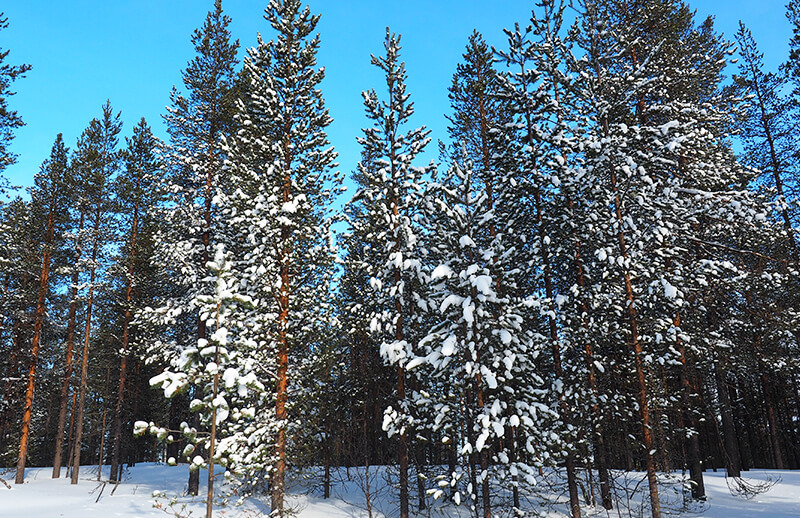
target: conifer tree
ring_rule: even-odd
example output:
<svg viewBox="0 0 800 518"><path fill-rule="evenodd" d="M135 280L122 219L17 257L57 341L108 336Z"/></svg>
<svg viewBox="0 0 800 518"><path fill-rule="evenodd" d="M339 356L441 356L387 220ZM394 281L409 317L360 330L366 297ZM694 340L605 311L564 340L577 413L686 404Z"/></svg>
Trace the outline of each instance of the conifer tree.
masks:
<svg viewBox="0 0 800 518"><path fill-rule="evenodd" d="M763 55L758 49L750 31L741 22L736 36L741 57L739 73L733 76L736 94L743 98L749 98L748 106L738 121L739 132L745 147L745 155L741 158L744 164L761 172L757 181L762 187L774 188L776 213L781 218L785 230L790 236L789 251L797 261L798 256L793 228L797 225L796 217L798 188L796 155L797 147L791 101L781 93L787 82L783 73L764 72L763 67Z"/></svg>
<svg viewBox="0 0 800 518"><path fill-rule="evenodd" d="M258 45L248 50L244 65L242 94L237 104L236 124L241 129L227 140L225 149L230 182L221 198L227 220L225 232L236 259L235 273L257 308L241 315L239 331L252 346L242 354L275 380L264 395L263 405L274 405L274 414L261 407L257 414L257 430L247 441L255 445L243 464L267 470L272 494L272 512L281 517L286 512L284 501L286 471L289 461L289 438L296 427L289 398L290 388L299 378L300 358L315 354L313 346L324 327L325 317L319 294L327 292L333 257L329 245L329 222L326 211L338 190L339 176L332 173L336 154L329 145L325 131L331 121L319 85L324 77L324 69L317 67L316 56L319 46L319 36L314 34L319 18L297 0L272 0L265 11L265 18L276 33L275 39L265 43L259 36Z"/></svg>
<svg viewBox="0 0 800 518"><path fill-rule="evenodd" d="M750 250L773 231L765 222L759 200L741 189L750 177L735 160L723 132L730 124L729 100L719 92L720 75L731 46L715 35L710 19L695 27L691 12L683 2L667 1L644 5L629 2L585 3L577 43L588 59L571 61L577 81L573 86L575 109L585 120L570 126L581 141L580 167L571 185L584 207L588 233L580 238L586 248L585 263L593 285L593 320L600 325L617 368L631 373L635 382L643 447L641 456L647 469L652 516L660 516L655 454L667 446L658 421L671 404L666 385L646 376L661 365L677 365L681 379L690 380L694 360L710 369L720 356L715 331L707 329L710 285L738 289L735 283L749 275L743 270L729 267L728 235L752 236L736 244ZM689 461L697 497L702 495L702 476L697 458ZM614 353L613 341L628 344L633 354L627 357ZM685 405L693 400L691 383L681 382ZM697 451L690 444L686 451L696 457ZM732 231L732 222L747 231ZM596 303L607 299L605 309Z"/></svg>
<svg viewBox="0 0 800 518"><path fill-rule="evenodd" d="M221 238L218 234L218 210L214 201L224 177L222 165L225 158L222 148L222 139L232 131L234 104L238 79L236 75L238 40L232 41L229 26L232 19L223 13L221 0L215 0L213 10L209 11L202 28L195 30L191 38L196 54L183 72L184 94L173 88L169 113L164 117L171 138L164 157L167 169L162 191L175 202L160 210L160 216L165 222L157 239L159 244L155 260L165 278L172 279L173 292L164 294L156 311L143 314L161 333L152 351L153 356L167 363L179 357L181 347L196 347L196 341L207 339L205 321L198 316L197 297L211 294L212 285L204 280L209 275L206 266ZM197 495L199 488L199 473L193 464L189 477L189 494ZM172 400L176 415L183 414L186 401L180 394ZM171 333L177 325L182 332ZM177 428L180 421L169 424ZM193 426L199 425L193 417Z"/></svg>
<svg viewBox="0 0 800 518"><path fill-rule="evenodd" d="M27 381L24 375L25 345L30 329L30 313L36 302L37 290L35 273L41 266L41 257L36 254L35 235L30 203L18 197L0 206L0 269L2 273L2 299L0 305L0 368L2 399L0 406L0 455L4 464L10 465L18 459L19 429L17 425L23 405L24 384L19 381Z"/></svg>
<svg viewBox="0 0 800 518"><path fill-rule="evenodd" d="M342 271L337 295L339 312L337 321L342 330L347 353L347 372L339 392L349 410L350 419L355 423L342 439L348 447L345 454L347 459L364 465L367 471L371 465L387 464L393 456L393 441L389 441L382 429L382 411L389 406L396 381L396 374L392 368L384 363L380 354L381 338L370 331L374 300L370 295L369 286L374 267L381 260L382 248L379 233L375 231L370 198L360 194L368 194L378 165L369 156L367 152L362 152L361 164L367 174L354 170L351 177L359 189L344 209L344 220L350 224L350 230L341 236L340 247L342 254Z"/></svg>
<svg viewBox="0 0 800 518"><path fill-rule="evenodd" d="M51 276L51 259L60 239L60 231L64 222L67 188L66 179L68 172L68 150L64 145L62 135L59 133L53 146L50 157L43 165L40 172L35 178L35 186L30 190L33 214L38 226L37 233L41 239L41 265L38 277L38 292L36 302L28 372L17 465L16 484L24 483L24 473L28 451L31 418L33 409L36 374L46 315L47 302L52 285Z"/></svg>
<svg viewBox="0 0 800 518"><path fill-rule="evenodd" d="M102 119L93 119L79 139L76 157L81 186L87 203L87 220L90 230L86 244L90 259L88 266L88 280L81 360L81 373L77 408L72 411L76 413L71 478L72 485L78 483L81 454L81 445L88 388L88 366L93 325L92 316L97 291L105 269L105 243L111 235L109 231L112 210L111 181L119 166L118 135L121 129L120 114L115 115L109 101L104 104Z"/></svg>
<svg viewBox="0 0 800 518"><path fill-rule="evenodd" d="M112 453L110 469L110 480L119 481L118 471L122 438L123 410L128 389L128 367L131 346L136 342L132 323L136 308L134 304L139 298L145 276L143 268L147 268L152 250L148 249L147 231L153 232L153 224L146 219L153 214L156 203L158 175L162 165L157 153L158 141L143 118L134 129L132 137L127 139L127 149L124 154L125 171L116 178L115 187L118 211L124 219L122 225L125 243L121 257L124 264L124 297L121 304L122 318L119 349L119 375L112 429Z"/></svg>
<svg viewBox="0 0 800 518"><path fill-rule="evenodd" d="M71 386L75 360L75 354L76 332L78 323L79 297L79 285L82 273L86 270L87 261L82 249L86 231L85 227L88 208L87 199L80 183L80 176L77 172L77 164L74 156L70 166L72 182L70 196L70 223L69 228L65 233L65 239L71 242L71 249L67 254L68 266L65 270L65 278L68 278L68 306L66 330L66 338L59 404L58 418L56 427L52 478L59 478L63 461L64 443ZM72 426L69 426L69 436L72 436ZM73 411L71 420L75 419Z"/></svg>
<svg viewBox="0 0 800 518"><path fill-rule="evenodd" d="M0 49L0 175L10 165L16 162L16 156L8 149L13 136L13 131L24 124L20 116L15 110L10 110L8 104L9 97L15 93L10 90L11 85L15 80L23 77L31 68L29 64L13 65L5 63L10 51ZM8 21L0 11L0 31L8 28Z"/></svg>
<svg viewBox="0 0 800 518"><path fill-rule="evenodd" d="M405 64L399 60L400 38L387 30L384 57L372 56L372 63L384 72L387 90L385 100L381 100L375 90L363 92L365 108L372 127L364 129L364 136L359 138L363 159L358 166L359 189L350 205L360 207L358 216L351 220L354 234L362 236L367 245L374 244L374 261L362 266L369 279L369 290L362 294L370 323L370 334L380 345L381 356L396 369L396 403L386 409L383 426L390 436L398 436L397 452L400 474L400 516L406 518L409 514L408 465L409 459L409 434L413 426L410 406L406 391L406 364L415 358L414 346L422 336L416 323L426 308L419 287L425 282L421 236L423 177L431 171L431 167L417 167L412 164L429 142L428 131L424 128L405 130L414 109L407 93Z"/></svg>

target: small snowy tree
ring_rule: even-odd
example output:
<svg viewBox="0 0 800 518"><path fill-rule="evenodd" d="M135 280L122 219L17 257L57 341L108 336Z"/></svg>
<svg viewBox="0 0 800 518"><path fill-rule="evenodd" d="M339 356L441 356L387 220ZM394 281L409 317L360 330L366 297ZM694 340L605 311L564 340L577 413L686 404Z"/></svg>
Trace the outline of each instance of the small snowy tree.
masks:
<svg viewBox="0 0 800 518"><path fill-rule="evenodd" d="M199 415L201 424L208 428L210 432L201 432L184 422L180 431L189 441L183 453L190 461L194 470L204 467L208 467L207 517L211 517L214 494L214 464L218 463L229 468L229 475L238 473L241 456L240 447L246 440L241 431L255 416L254 398L250 393L252 389L257 393L264 390L264 385L256 378L255 365L243 358L235 335L228 327L243 309L253 305L248 296L238 293L238 281L231 275L232 262L225 252L223 245L218 245L214 258L206 266L213 276L214 294L198 296L199 316L213 333L206 339L199 339L196 347L185 348L170 368L149 380L152 386L162 388L166 397L171 397L192 387L196 389L195 397L190 404L191 410ZM163 439L173 440L169 430L151 423L137 422L135 431L140 434L148 430ZM208 450L205 458L198 454L198 446Z"/></svg>
<svg viewBox="0 0 800 518"><path fill-rule="evenodd" d="M482 488L483 516L492 516L492 488L503 482L515 494L520 482L533 483L535 463L520 461L521 457L541 459L548 454L538 445L549 442L546 423L555 418L547 403L544 381L536 368L542 342L524 322L535 317L534 309L514 293L516 266L510 249L500 255L502 238L490 231L498 222L485 187L477 180L469 162L455 162L441 182L431 187L433 201L429 250L437 265L431 273L431 293L428 303L437 314L436 323L421 343L419 356L408 365L413 374L435 386L413 396L417 403L434 404L433 421L427 424L435 430L445 432L443 442L455 444L461 466L445 480L453 489L451 496L457 504L463 500L461 479L468 480L466 496L471 497L473 509L477 504L478 485ZM480 473L474 473L474 455L479 457ZM519 508L520 502L515 498L514 507ZM501 193L506 186L499 182Z"/></svg>

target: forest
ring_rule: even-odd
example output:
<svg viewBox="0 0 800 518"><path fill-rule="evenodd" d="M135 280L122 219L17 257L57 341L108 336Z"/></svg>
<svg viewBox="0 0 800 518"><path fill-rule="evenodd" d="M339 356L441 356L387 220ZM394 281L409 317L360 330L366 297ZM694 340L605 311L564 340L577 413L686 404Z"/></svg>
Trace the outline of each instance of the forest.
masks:
<svg viewBox="0 0 800 518"><path fill-rule="evenodd" d="M219 0L190 38L195 47L163 117L170 138L161 142L143 118L121 143L121 115L107 102L73 145L59 135L24 196L9 189L0 206L0 468L15 469L17 484L24 483L26 467L45 466L77 483L85 466L110 466L110 483L122 482L126 468L142 462L189 463L188 493L198 495L201 471L210 489L223 478L240 492L269 494L272 517L292 515L285 501L288 479L304 472L326 498L337 468L388 467L399 518L420 515L437 501L447 501L478 518L537 515L525 502L549 470L559 471L569 516L579 518L586 506L611 510L625 504L611 491L613 472L642 472L647 516L662 517L659 476L685 472L684 499L704 501L704 471L722 469L742 494L760 491L741 477L751 468L800 469L800 145L800 0L785 7L793 33L785 63L771 71L744 23L729 41L682 0L541 0L531 4L531 17L505 31L505 47L491 47L477 31L469 37L449 88L447 136L409 124L414 111L399 35L388 29L371 60L386 80L363 91L365 121L358 164L339 164L326 130L332 122L323 97L324 64L316 61L324 36L315 32L320 17L298 0L266 1L263 38L242 53ZM0 173L15 161L13 137L26 115L14 112L12 87L24 89L28 66L0 48ZM438 160L426 164L420 156L427 148L438 152ZM0 31L12 23L0 14Z"/></svg>

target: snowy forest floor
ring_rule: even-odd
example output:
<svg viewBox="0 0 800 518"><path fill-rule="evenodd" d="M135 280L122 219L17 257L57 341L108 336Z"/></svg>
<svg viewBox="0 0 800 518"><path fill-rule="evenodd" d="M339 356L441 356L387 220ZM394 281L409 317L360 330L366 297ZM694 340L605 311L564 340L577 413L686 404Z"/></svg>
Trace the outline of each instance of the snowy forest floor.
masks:
<svg viewBox="0 0 800 518"><path fill-rule="evenodd" d="M71 485L68 478L51 479L51 468L31 468L26 471L25 485L13 485L14 470L0 470L0 476L10 487L0 483L0 516L7 518L84 518L172 516L205 516L203 497L185 497L187 465L172 467L160 464L142 463L126 471L124 482L113 491L114 486L97 481L97 467L82 467L79 485ZM712 518L746 518L760 516L779 518L800 516L800 471L770 471L755 470L744 473L749 488L761 486L766 492L743 495L734 481L726 479L724 471L704 473L708 499L706 503L684 507L679 475L662 478L662 501L665 516L700 516ZM294 493L287 501L298 518L365 518L369 516L364 489L367 478L362 468L346 470L335 470L332 499L321 498L319 479L294 481ZM585 515L624 518L650 515L642 505L646 485L643 474L619 472L614 485L620 509L584 508ZM563 486L554 472L540 480L537 493L526 496L526 507L542 516L550 517L563 516L566 509ZM396 494L387 481L386 470L372 469L369 479L373 518L397 516ZM231 518L267 517L269 498L265 495L244 499L241 506L216 507L213 516ZM434 517L470 517L466 508L438 503L416 516ZM200 493L204 496L207 473L202 472ZM502 511L500 517L510 514Z"/></svg>

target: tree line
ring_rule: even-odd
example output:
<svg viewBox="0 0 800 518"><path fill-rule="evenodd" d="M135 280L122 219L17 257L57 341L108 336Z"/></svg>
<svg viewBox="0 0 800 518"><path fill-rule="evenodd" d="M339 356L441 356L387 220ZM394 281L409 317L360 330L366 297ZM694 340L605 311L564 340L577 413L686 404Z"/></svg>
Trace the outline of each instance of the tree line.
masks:
<svg viewBox="0 0 800 518"><path fill-rule="evenodd" d="M615 471L645 471L649 513L662 515L659 476L686 470L685 501L704 500L703 470L723 468L741 491L750 490L740 474L750 468L800 468L800 393L798 389L798 145L795 128L800 96L800 3L792 0L786 10L794 31L786 64L770 72L744 23L730 42L680 0L544 0L493 49L474 31L449 87L448 134L438 141L439 163L424 164L419 156L433 144L428 129L409 126L413 110L399 36L387 29L383 52L371 57L386 83L362 93L367 125L358 139L362 158L348 177L356 191L341 210L333 210L345 184L326 132L331 121L321 88L325 69L317 64L319 17L297 0L270 0L264 14L273 38L246 50L242 62L219 0L191 38L196 51L164 117L170 139L161 143L143 118L121 146L121 117L107 101L70 150L59 134L25 199L17 197L0 205L0 382L0 465L16 466L17 483L23 483L25 465L52 465L55 478L65 466L76 484L81 464L110 465L110 481L123 481L124 467L143 461L190 462L188 494L199 493L200 467L208 468L209 515L217 466L242 491L269 492L275 516L290 513L284 498L288 474L310 467L325 497L331 494L333 468L390 466L401 518L446 502L469 507L476 516L534 512L529 498L550 468L560 470L569 515L578 518L586 506L625 506L614 490ZM5 64L7 51L0 54L0 168L15 161L8 147L22 118L7 107L10 85L31 67Z"/></svg>

